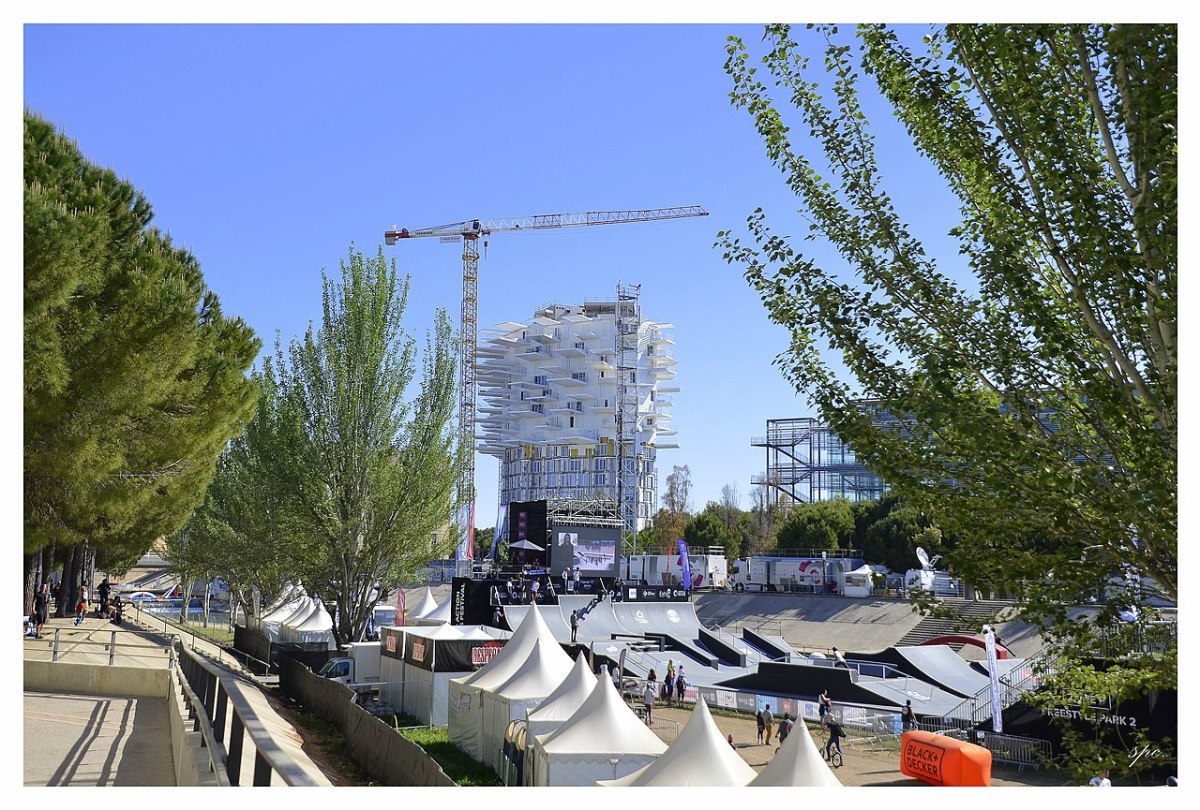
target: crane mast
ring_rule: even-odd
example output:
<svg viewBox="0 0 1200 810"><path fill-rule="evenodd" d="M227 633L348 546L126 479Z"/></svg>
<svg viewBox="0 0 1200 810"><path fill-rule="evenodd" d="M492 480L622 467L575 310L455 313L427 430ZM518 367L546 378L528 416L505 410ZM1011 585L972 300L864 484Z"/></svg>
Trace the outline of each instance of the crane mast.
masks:
<svg viewBox="0 0 1200 810"><path fill-rule="evenodd" d="M384 233L386 245L394 245L401 239L437 237L444 240L462 238L463 287L461 304L458 437L463 459L456 487L460 505L460 537L457 559L472 559L475 515L475 426L477 385L476 368L478 329L478 281L479 239L493 233L543 230L656 221L703 216L709 213L700 206L678 206L669 208L587 212L571 214L544 214L521 217L485 219L477 218L441 225L414 229L393 227ZM625 525L625 541L636 528L637 509L627 510L621 498L631 482L620 465L631 443L624 434L631 429L623 424L617 441L618 449L617 500Z"/></svg>

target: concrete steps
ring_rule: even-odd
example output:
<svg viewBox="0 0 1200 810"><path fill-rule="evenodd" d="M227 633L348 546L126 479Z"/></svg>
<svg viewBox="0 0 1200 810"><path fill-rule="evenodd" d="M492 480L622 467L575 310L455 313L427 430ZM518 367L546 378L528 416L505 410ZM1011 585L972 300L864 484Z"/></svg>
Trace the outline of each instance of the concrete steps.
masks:
<svg viewBox="0 0 1200 810"><path fill-rule="evenodd" d="M946 635L955 634L977 635L984 623L994 619L997 612L1009 607L1011 603L992 601L974 601L959 599L942 599L942 604L954 610L957 615L951 618L925 617L895 644L898 646L916 646L935 638ZM957 650L963 645L952 645Z"/></svg>

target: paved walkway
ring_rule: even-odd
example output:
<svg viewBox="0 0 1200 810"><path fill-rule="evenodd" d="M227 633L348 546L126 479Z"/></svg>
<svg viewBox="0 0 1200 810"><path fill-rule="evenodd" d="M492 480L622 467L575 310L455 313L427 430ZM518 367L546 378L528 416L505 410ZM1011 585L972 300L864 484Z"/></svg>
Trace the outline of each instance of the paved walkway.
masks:
<svg viewBox="0 0 1200 810"><path fill-rule="evenodd" d="M24 692L24 786L174 786L175 782L166 699L74 695Z"/></svg>

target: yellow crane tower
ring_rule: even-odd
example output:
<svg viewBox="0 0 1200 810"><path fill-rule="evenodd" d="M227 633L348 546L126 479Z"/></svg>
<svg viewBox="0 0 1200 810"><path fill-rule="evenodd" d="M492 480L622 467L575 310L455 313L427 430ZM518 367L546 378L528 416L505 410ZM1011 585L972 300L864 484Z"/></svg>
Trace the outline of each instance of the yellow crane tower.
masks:
<svg viewBox="0 0 1200 810"><path fill-rule="evenodd" d="M437 237L444 241L462 240L463 287L460 328L461 338L458 435L461 446L468 448L457 484L457 491L464 510L460 517L461 532L457 555L459 559L473 559L475 445L476 379L479 239L493 233L558 229L569 227L608 225L707 216L708 212L698 205L680 207L616 211L600 211L570 214L550 214L511 218L471 219L438 226L412 229L394 227L384 233L386 245L394 245L401 239Z"/></svg>

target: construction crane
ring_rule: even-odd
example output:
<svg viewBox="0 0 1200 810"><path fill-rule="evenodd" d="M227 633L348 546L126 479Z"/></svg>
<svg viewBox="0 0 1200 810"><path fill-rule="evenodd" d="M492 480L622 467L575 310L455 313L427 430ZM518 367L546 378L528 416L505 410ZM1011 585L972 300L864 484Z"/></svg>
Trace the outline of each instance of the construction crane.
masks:
<svg viewBox="0 0 1200 810"><path fill-rule="evenodd" d="M438 226L411 229L394 227L384 233L386 245L394 245L401 239L436 237L443 241L463 241L463 288L460 327L461 340L459 402L459 446L469 448L465 453L465 462L457 483L457 491L463 507L462 523L464 527L457 553L457 559L473 559L474 504L476 380L479 239L494 233L558 229L572 227L610 225L707 216L708 212L698 205L680 207L616 211L599 211L571 214L549 214L510 218L470 219Z"/></svg>

